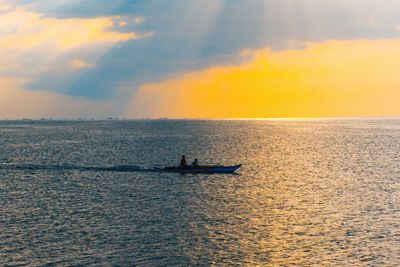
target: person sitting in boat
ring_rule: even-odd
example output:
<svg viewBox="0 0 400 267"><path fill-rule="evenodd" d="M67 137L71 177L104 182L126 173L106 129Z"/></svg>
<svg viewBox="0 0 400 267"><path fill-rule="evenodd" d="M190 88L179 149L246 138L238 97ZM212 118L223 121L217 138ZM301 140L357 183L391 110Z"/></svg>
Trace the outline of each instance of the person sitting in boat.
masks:
<svg viewBox="0 0 400 267"><path fill-rule="evenodd" d="M198 168L199 166L197 157L192 163L192 167L194 168Z"/></svg>
<svg viewBox="0 0 400 267"><path fill-rule="evenodd" d="M185 154L184 156L183 154L180 162L179 168L186 168L187 167L187 163L185 158Z"/></svg>

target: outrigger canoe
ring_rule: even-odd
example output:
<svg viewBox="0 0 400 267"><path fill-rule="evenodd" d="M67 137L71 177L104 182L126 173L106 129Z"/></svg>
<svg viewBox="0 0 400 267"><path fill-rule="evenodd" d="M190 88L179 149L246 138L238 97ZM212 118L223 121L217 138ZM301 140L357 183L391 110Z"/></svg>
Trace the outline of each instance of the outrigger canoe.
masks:
<svg viewBox="0 0 400 267"><path fill-rule="evenodd" d="M155 168L156 170L164 172L168 172L189 173L233 173L239 169L242 165L240 164L241 165L229 166L200 166L195 168L190 166L186 167L187 168L175 167Z"/></svg>

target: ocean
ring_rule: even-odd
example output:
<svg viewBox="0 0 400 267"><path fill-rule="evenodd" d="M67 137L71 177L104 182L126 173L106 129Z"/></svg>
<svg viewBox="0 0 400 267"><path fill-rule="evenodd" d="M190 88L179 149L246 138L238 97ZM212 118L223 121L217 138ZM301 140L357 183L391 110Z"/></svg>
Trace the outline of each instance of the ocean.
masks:
<svg viewBox="0 0 400 267"><path fill-rule="evenodd" d="M400 120L370 119L317 119L311 120L279 120L191 121L187 120L129 121L0 121L0 266L66 266L77 265L144 266L400 266ZM200 164L244 164L237 174L184 174L155 172L152 167L178 164L183 153L190 161L198 157ZM129 166L128 171L121 171L120 166Z"/></svg>

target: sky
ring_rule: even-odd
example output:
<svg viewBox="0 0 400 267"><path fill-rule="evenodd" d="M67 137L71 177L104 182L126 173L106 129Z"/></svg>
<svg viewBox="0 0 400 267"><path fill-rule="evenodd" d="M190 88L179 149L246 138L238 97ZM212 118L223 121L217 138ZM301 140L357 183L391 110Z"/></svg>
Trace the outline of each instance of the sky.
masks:
<svg viewBox="0 0 400 267"><path fill-rule="evenodd" d="M325 1L317 0L126 0L0 0L0 119L41 118L94 118L99 119L111 117L132 118L257 118L391 116L400 116L400 74L400 1L346 0Z"/></svg>

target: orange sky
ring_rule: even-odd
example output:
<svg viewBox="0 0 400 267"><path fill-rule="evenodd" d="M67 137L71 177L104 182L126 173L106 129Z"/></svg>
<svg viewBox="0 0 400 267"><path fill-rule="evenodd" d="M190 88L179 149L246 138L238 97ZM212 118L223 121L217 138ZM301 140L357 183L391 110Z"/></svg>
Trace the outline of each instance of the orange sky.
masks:
<svg viewBox="0 0 400 267"><path fill-rule="evenodd" d="M301 0L295 1L204 1L200 0L163 2L111 1L22 1L0 0L0 104L0 119L31 117L106 118L110 117L145 118L169 117L174 118L247 118L400 116L399 99L400 27L395 18L400 2L394 0L379 6L371 0L365 0L361 6L358 0L340 1Z"/></svg>
<svg viewBox="0 0 400 267"><path fill-rule="evenodd" d="M303 49L295 50L273 51L266 49L251 52L253 58L247 63L235 66L218 66L196 72L189 73L171 80L145 85L138 90L125 114L128 117L220 118L310 117L363 116L387 116L400 115L400 74L400 40L380 40L374 41L359 40L355 41L333 41L307 44Z"/></svg>

